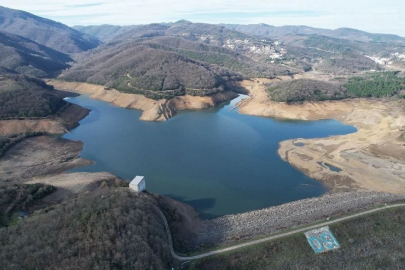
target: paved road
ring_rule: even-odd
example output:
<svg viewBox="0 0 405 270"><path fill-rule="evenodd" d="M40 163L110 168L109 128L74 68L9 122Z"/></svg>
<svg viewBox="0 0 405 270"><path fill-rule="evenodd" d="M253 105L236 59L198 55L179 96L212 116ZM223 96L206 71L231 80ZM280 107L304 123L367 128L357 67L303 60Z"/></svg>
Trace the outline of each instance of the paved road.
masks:
<svg viewBox="0 0 405 270"><path fill-rule="evenodd" d="M174 251L172 242L172 238L168 223L166 218L160 209L156 208L163 220L168 234L168 238L171 252L172 256L178 260L183 261L198 259L226 252L253 245L261 243L268 241L277 239L292 235L297 233L302 232L332 224L373 213L379 211L386 209L400 207L404 207L405 204L392 204L394 205L389 205L375 209L364 211L359 213L329 221L319 224L314 225L280 234L256 240L251 241L244 243L221 249L212 251L205 253L193 256L180 256Z"/></svg>

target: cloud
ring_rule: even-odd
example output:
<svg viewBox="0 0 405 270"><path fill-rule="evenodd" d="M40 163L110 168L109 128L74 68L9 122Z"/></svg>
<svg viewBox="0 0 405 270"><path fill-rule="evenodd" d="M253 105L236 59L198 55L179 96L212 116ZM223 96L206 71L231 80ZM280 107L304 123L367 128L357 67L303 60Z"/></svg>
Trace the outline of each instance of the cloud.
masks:
<svg viewBox="0 0 405 270"><path fill-rule="evenodd" d="M335 29L341 27L350 27L371 32L390 33L405 36L405 21L402 16L405 12L405 1L393 0L359 0L355 1L351 0L290 0L286 1L274 0L257 0L253 1L239 0L208 0L200 1L178 0L150 0L146 1L128 0L42 0L33 1L29 0L0 0L0 5L23 10L70 25L79 25L114 24L119 25L142 24L157 22L167 22L185 19L195 22L220 23L237 23L241 24L256 23L264 23L277 26L284 25L306 25L315 27Z"/></svg>
<svg viewBox="0 0 405 270"><path fill-rule="evenodd" d="M201 12L192 12L194 13L186 12L179 12L172 15L173 19L181 17L181 18L193 21L200 21L221 22L225 23L230 20L234 21L237 20L241 22L248 19L261 18L266 18L289 17L287 18L296 17L315 17L324 15L324 13L315 11L307 10L288 10L284 11L223 11Z"/></svg>
<svg viewBox="0 0 405 270"><path fill-rule="evenodd" d="M68 5L65 5L66 8L78 8L89 7L100 6L104 4L105 3L89 3L87 4Z"/></svg>

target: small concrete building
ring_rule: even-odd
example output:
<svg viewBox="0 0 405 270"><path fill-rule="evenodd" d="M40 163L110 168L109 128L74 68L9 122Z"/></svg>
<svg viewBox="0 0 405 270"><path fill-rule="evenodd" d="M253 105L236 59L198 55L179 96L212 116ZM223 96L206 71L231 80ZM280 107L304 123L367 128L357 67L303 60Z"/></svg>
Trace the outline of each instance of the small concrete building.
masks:
<svg viewBox="0 0 405 270"><path fill-rule="evenodd" d="M129 187L129 188L137 192L141 192L145 190L146 189L146 185L145 178L144 176L137 176L130 182Z"/></svg>

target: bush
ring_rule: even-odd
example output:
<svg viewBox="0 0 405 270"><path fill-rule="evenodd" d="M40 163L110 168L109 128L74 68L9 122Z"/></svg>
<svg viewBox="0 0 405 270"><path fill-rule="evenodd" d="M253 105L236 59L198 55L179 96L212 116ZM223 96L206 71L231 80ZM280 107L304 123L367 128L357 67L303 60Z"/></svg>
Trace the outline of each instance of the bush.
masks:
<svg viewBox="0 0 405 270"><path fill-rule="evenodd" d="M395 95L401 90L405 89L405 78L398 76L398 72L380 72L378 73L372 73L362 77L358 76L349 78L348 82L344 85L347 89L349 94L358 97L390 97Z"/></svg>
<svg viewBox="0 0 405 270"><path fill-rule="evenodd" d="M0 77L0 119L14 118L19 117L44 117L51 116L58 112L61 108L67 104L63 99L55 94L53 90L53 87L46 84L42 81L38 79L22 75L5 74Z"/></svg>
<svg viewBox="0 0 405 270"><path fill-rule="evenodd" d="M85 195L61 203L34 215L15 226L7 228L0 228L0 264L3 269L142 269L171 269L171 255L168 247L167 236L162 219L154 208L157 204L152 195L129 192L127 188L110 188L106 187Z"/></svg>
<svg viewBox="0 0 405 270"><path fill-rule="evenodd" d="M287 102L310 101L334 100L347 98L347 91L341 84L337 83L332 83L312 80L306 79L299 79L290 81L282 82L268 89L272 100L280 102Z"/></svg>

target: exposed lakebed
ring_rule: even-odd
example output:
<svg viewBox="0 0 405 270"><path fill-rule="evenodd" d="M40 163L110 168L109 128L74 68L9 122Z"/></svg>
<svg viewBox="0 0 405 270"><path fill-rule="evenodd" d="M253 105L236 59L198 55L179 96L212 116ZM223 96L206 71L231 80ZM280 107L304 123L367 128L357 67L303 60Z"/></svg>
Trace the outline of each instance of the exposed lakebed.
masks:
<svg viewBox="0 0 405 270"><path fill-rule="evenodd" d="M309 122L299 121L280 121L272 119L239 114L234 107L243 97L239 97L230 102L219 107L205 110L182 112L166 122L147 122L139 120L141 111L115 107L106 102L92 99L83 95L68 100L73 103L92 110L88 117L82 120L79 126L64 136L64 138L84 141L84 148L80 156L95 161L94 165L73 170L89 172L106 171L128 180L137 175L145 175L148 191L166 195L190 204L205 218L210 218L228 214L240 213L324 194L327 190L321 183L309 178L279 157L277 153L279 141L295 138L314 138L351 133L357 131L354 127L346 125L334 120L325 120Z"/></svg>

